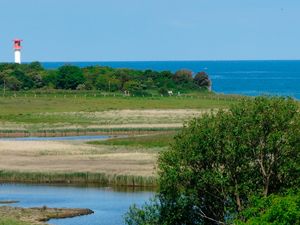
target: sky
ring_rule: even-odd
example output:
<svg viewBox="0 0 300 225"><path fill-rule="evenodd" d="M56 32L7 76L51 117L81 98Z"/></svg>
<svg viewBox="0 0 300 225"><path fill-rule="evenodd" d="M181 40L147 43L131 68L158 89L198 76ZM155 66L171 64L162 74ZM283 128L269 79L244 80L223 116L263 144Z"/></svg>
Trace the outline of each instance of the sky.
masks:
<svg viewBox="0 0 300 225"><path fill-rule="evenodd" d="M13 58L12 39L17 38L23 39L22 59L27 62L36 61L61 61L65 62L72 61L147 61L170 60L223 60L300 59L300 0L294 0L25 0L0 0L0 62L12 62Z"/></svg>

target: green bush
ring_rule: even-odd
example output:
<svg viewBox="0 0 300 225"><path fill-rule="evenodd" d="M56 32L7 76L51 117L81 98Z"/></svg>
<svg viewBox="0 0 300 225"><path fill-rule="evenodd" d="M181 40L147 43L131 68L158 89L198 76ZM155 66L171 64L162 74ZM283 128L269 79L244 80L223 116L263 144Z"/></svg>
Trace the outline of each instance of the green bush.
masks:
<svg viewBox="0 0 300 225"><path fill-rule="evenodd" d="M228 111L220 111L215 114L211 113L192 120L186 125L180 134L175 137L175 142L169 150L162 152L159 158L159 182L160 188L157 196L159 207L158 219L161 224L169 225L196 224L223 224L237 217L248 205L251 196L267 196L280 193L290 188L299 188L300 129L299 104L291 99L279 98L258 97L254 99L248 99L230 107ZM148 209L145 213L152 213ZM136 214L134 218L140 218ZM134 211L140 214L139 210Z"/></svg>
<svg viewBox="0 0 300 225"><path fill-rule="evenodd" d="M233 223L240 225L258 225L256 224L265 225L293 225L300 224L300 192L299 190L295 193L292 192L285 195L269 195L271 196L261 198L257 197L253 197L251 200L250 206L242 212L240 216L242 218L239 220L237 220Z"/></svg>

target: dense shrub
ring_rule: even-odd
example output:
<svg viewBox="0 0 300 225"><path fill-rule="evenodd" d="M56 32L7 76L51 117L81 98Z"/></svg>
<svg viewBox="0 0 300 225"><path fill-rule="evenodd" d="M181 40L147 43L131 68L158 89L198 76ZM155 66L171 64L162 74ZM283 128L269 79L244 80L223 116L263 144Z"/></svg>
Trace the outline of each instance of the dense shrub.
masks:
<svg viewBox="0 0 300 225"><path fill-rule="evenodd" d="M159 158L159 181L160 187L155 204L155 214L158 218L154 221L151 215L142 215L143 210L145 214L152 213L148 206L140 209L132 208L126 218L132 224L143 216L141 224L163 224L167 225L198 224L223 224L239 217L241 212L247 208L251 196L266 197L272 194L284 193L289 188L295 189L299 188L300 132L299 104L291 99L279 98L258 97L253 100L249 99L232 106L228 110L209 114L193 119L185 126L180 134L175 138L175 142L168 151L162 152ZM151 221L146 220L151 217Z"/></svg>

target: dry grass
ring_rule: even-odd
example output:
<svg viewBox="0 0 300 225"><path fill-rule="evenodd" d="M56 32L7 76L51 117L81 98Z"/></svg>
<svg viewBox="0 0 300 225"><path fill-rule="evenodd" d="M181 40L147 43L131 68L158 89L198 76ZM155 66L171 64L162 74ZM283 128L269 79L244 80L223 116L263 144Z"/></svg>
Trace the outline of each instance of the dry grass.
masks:
<svg viewBox="0 0 300 225"><path fill-rule="evenodd" d="M21 115L20 118L24 118L24 122L17 122L17 123L5 121L0 122L0 130L18 130L61 129L94 128L138 128L176 128L181 127L183 123L193 117L199 116L210 111L209 109L171 109L167 110L159 109L150 109L148 110L112 110L100 112L54 112L36 113L25 115Z"/></svg>
<svg viewBox="0 0 300 225"><path fill-rule="evenodd" d="M101 173L119 175L145 176L146 177L155 175L155 165L157 156L156 154L157 150L150 149L141 149L123 146L94 146L88 145L82 142L50 141L0 141L0 170L18 171L27 172L82 172Z"/></svg>

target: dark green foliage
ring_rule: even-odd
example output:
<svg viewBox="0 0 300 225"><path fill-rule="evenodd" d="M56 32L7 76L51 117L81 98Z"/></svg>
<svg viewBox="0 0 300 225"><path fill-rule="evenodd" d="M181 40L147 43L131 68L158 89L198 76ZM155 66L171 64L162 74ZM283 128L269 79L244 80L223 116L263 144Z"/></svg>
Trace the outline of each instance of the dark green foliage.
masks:
<svg viewBox="0 0 300 225"><path fill-rule="evenodd" d="M163 87L159 89L159 93L164 96L167 96L168 94L168 89L165 87Z"/></svg>
<svg viewBox="0 0 300 225"><path fill-rule="evenodd" d="M83 84L85 80L83 74L82 70L78 67L69 65L64 65L66 66L63 66L58 69L57 82L56 87L62 89L76 89L79 84Z"/></svg>
<svg viewBox="0 0 300 225"><path fill-rule="evenodd" d="M142 95L143 91L143 89L141 83L138 81L132 80L130 80L125 83L124 82L123 89L125 90L130 92L128 93L132 93L136 95Z"/></svg>
<svg viewBox="0 0 300 225"><path fill-rule="evenodd" d="M232 106L228 111L220 111L216 114L205 115L201 118L196 118L189 122L175 139L175 143L168 151L162 152L159 158L159 179L160 189L158 196L160 207L159 218L162 224L208 224L225 223L234 218L248 206L250 196L266 196L283 192L289 188L299 188L300 132L299 104L291 99L279 98L258 97L253 100L249 99Z"/></svg>
<svg viewBox="0 0 300 225"><path fill-rule="evenodd" d="M207 73L202 71L202 72L197 73L195 77L194 78L194 82L200 87L207 87L207 88L211 87L211 80L209 78Z"/></svg>
<svg viewBox="0 0 300 225"><path fill-rule="evenodd" d="M157 199L152 199L149 204L147 203L141 208L139 208L135 205L131 206L128 213L125 216L125 223L129 225L159 225L164 224L160 222L160 206Z"/></svg>
<svg viewBox="0 0 300 225"><path fill-rule="evenodd" d="M12 76L10 76L5 79L6 83L6 88L8 88L10 90L17 91L21 89L22 85L21 81L19 81L16 77Z"/></svg>
<svg viewBox="0 0 300 225"><path fill-rule="evenodd" d="M38 61L28 64L0 64L0 88L4 90L11 90L16 91L20 90L47 89L98 90L106 92L120 92L125 93L128 95L143 96L147 96L155 94L160 94L167 95L168 91L175 93L179 92L184 93L202 90L198 87L207 87L208 83L204 81L199 82L195 82L192 76L192 72L188 70L179 70L174 74L169 71L163 71L161 72L149 70L141 71L142 70L122 69L114 69L109 67L93 66L82 68L70 65L65 65L55 70L45 70Z"/></svg>
<svg viewBox="0 0 300 225"><path fill-rule="evenodd" d="M34 83L30 76L26 76L25 73L20 70L17 70L13 71L10 75L10 76L15 78L18 82L19 80L20 86L19 84L19 89L23 89L26 90L30 89L34 87ZM12 81L8 82L8 85L10 82Z"/></svg>

